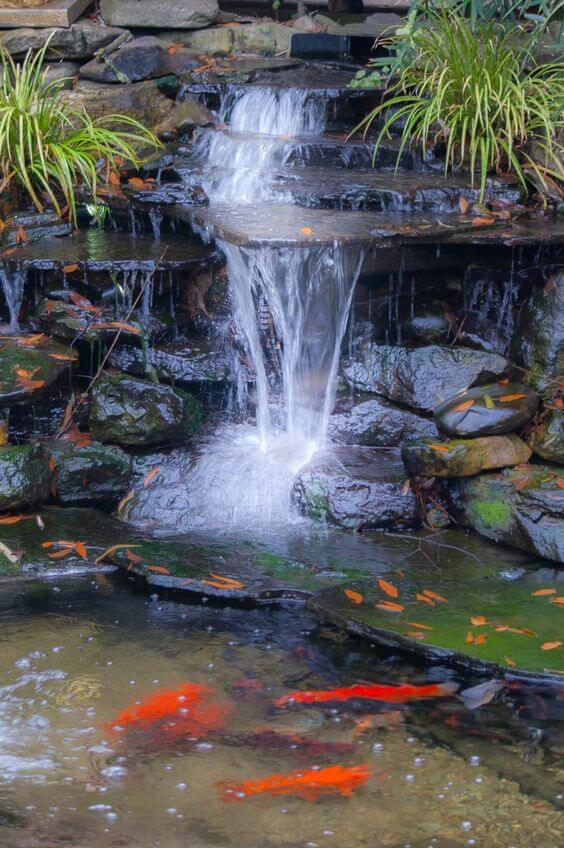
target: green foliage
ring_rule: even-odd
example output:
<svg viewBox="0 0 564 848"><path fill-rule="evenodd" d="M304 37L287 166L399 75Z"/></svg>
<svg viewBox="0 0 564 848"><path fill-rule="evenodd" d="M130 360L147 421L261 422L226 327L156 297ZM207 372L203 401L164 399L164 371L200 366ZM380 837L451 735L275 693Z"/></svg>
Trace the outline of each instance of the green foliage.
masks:
<svg viewBox="0 0 564 848"><path fill-rule="evenodd" d="M388 93L388 98L368 115L355 130L362 128L366 132L377 118L384 120L376 142L375 152L395 121L404 121L398 163L405 146L413 140L424 148L443 146L445 154L445 174L451 168L463 165L469 166L473 183L478 177L483 198L488 171L513 172L525 187L527 173L533 173L545 187L547 176L563 180L562 148L556 136L563 125L564 84L562 66L557 64L537 66L532 55L532 38L524 38L521 28L507 29L496 23L481 24L473 27L471 21L459 15L442 13L433 15L430 25L418 29L413 35L414 55ZM534 142L535 158L530 153Z"/></svg>
<svg viewBox="0 0 564 848"><path fill-rule="evenodd" d="M84 109L72 106L62 97L63 80L47 83L44 64L48 44L34 55L30 50L21 64L16 64L10 54L0 48L3 76L0 85L0 191L12 185L26 193L40 212L44 209L45 197L61 217L66 206L71 220L76 221L76 203L75 190L78 184L84 185L95 201L103 169L116 170L121 162L128 161L136 168L142 161L137 151L143 146L159 147L160 143L152 133L135 120L121 115L110 115L94 121ZM108 127L119 125L118 131Z"/></svg>

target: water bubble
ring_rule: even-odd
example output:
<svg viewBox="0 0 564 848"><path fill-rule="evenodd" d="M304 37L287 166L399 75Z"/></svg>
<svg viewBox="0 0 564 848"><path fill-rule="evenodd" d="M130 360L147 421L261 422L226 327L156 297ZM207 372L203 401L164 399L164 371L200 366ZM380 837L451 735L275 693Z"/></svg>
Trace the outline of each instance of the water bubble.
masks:
<svg viewBox="0 0 564 848"><path fill-rule="evenodd" d="M474 755L470 757L469 761L471 765L476 766L480 764L480 757L476 755Z"/></svg>
<svg viewBox="0 0 564 848"><path fill-rule="evenodd" d="M173 807L170 807L166 809L167 814L172 815L176 813L177 813L177 809Z"/></svg>
<svg viewBox="0 0 564 848"><path fill-rule="evenodd" d="M411 782L415 780L415 776L412 774L407 774L405 778L407 780L405 781Z"/></svg>
<svg viewBox="0 0 564 848"><path fill-rule="evenodd" d="M472 827L472 823L470 821L466 820L461 823L461 829L465 831L469 831Z"/></svg>
<svg viewBox="0 0 564 848"><path fill-rule="evenodd" d="M176 788L180 790L184 790L187 788L187 784L182 782L177 784L176 783Z"/></svg>
<svg viewBox="0 0 564 848"><path fill-rule="evenodd" d="M373 744L372 749L375 753L377 753L381 752L384 748L384 744L380 742L377 742Z"/></svg>

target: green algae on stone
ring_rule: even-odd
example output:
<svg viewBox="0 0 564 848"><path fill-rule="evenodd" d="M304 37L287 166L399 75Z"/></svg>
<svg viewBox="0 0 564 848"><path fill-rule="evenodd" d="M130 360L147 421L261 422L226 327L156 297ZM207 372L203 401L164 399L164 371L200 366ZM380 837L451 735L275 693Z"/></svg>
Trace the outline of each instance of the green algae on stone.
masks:
<svg viewBox="0 0 564 848"><path fill-rule="evenodd" d="M58 380L77 361L77 354L44 334L21 334L17 336L0 337L0 407L32 402Z"/></svg>
<svg viewBox="0 0 564 848"><path fill-rule="evenodd" d="M440 477L462 477L476 475L483 471L517 465L527 461L531 455L531 451L527 444L514 434L503 436L486 436L475 438L409 442L403 445L401 451L404 463L409 474L413 476Z"/></svg>
<svg viewBox="0 0 564 848"><path fill-rule="evenodd" d="M9 445L0 448L0 512L19 510L36 504L46 500L49 495L52 476L47 457L42 448L37 445Z"/></svg>
<svg viewBox="0 0 564 848"><path fill-rule="evenodd" d="M96 503L109 500L116 500L129 489L132 475L132 460L123 450L115 446L104 445L96 442L80 447L71 442L59 441L44 444L45 450L52 459L54 467L54 486L58 500L64 504Z"/></svg>
<svg viewBox="0 0 564 848"><path fill-rule="evenodd" d="M320 589L308 602L308 606L319 616L375 642L421 654L430 660L492 672L520 676L558 676L564 669L564 649L561 645L552 650L543 650L542 645L560 640L562 633L562 609L550 601L550 596L533 597L533 592L546 586L562 586L562 576L555 572L547 575L546 569L530 569L501 570L486 577L474 578L469 569L467 579L453 579L446 569L434 574L409 567L386 577L398 590L396 602L402 609L387 608L389 597L372 581L357 581L347 587L362 595L361 603L356 603L347 596L342 586ZM417 595L428 598L431 604L418 599Z"/></svg>

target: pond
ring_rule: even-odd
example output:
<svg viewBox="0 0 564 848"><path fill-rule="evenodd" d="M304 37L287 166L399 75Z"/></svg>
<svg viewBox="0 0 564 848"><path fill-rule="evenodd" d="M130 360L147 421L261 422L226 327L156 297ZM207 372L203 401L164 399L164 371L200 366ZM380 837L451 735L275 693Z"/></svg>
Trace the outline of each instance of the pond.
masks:
<svg viewBox="0 0 564 848"><path fill-rule="evenodd" d="M4 585L0 594L0 737L0 843L4 848L133 846L145 848L188 846L284 846L318 848L482 846L556 848L562 841L558 763L562 692L514 682L500 697L471 711L457 695L395 703L378 700L357 700L276 707L273 702L294 690L343 688L360 682L385 685L458 683L463 691L481 680L454 676L451 669L423 665L356 641L323 625L299 607L260 608L177 603L170 594L149 594L133 578L102 574ZM306 773L334 766L363 766L371 775L345 795L273 795L237 785L277 774ZM196 704L189 713L197 723L172 732L155 732L156 725L126 719L123 710L147 709L147 698L189 684L208 686L198 726Z"/></svg>

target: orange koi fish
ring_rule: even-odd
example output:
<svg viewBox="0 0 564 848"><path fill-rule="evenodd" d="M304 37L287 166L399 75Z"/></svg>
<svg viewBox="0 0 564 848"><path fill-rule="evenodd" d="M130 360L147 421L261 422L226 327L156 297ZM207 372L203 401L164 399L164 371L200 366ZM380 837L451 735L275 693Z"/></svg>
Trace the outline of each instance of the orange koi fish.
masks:
<svg viewBox="0 0 564 848"><path fill-rule="evenodd" d="M106 728L118 733L137 731L157 735L161 739L199 738L222 727L230 710L230 705L214 701L214 690L202 684L186 683L174 690L161 690L156 692L141 703L133 705L119 713L113 722L106 724Z"/></svg>
<svg viewBox="0 0 564 848"><path fill-rule="evenodd" d="M447 682L440 684L434 684L419 686L407 684L398 686L358 684L331 690L317 690L295 691L281 697L274 702L275 706L282 707L292 704L306 704L345 701L353 699L364 699L385 701L389 703L404 703L411 700L441 697L445 697L455 693L459 687L457 683Z"/></svg>
<svg viewBox="0 0 564 848"><path fill-rule="evenodd" d="M299 797L314 803L322 795L340 795L344 797L350 797L355 789L365 783L372 774L372 770L366 765L347 767L334 765L325 768L294 771L288 774L274 774L259 780L248 780L240 783L232 782L221 782L217 784L221 792L220 799L227 802L244 800L255 795L266 794L274 796L291 795Z"/></svg>

